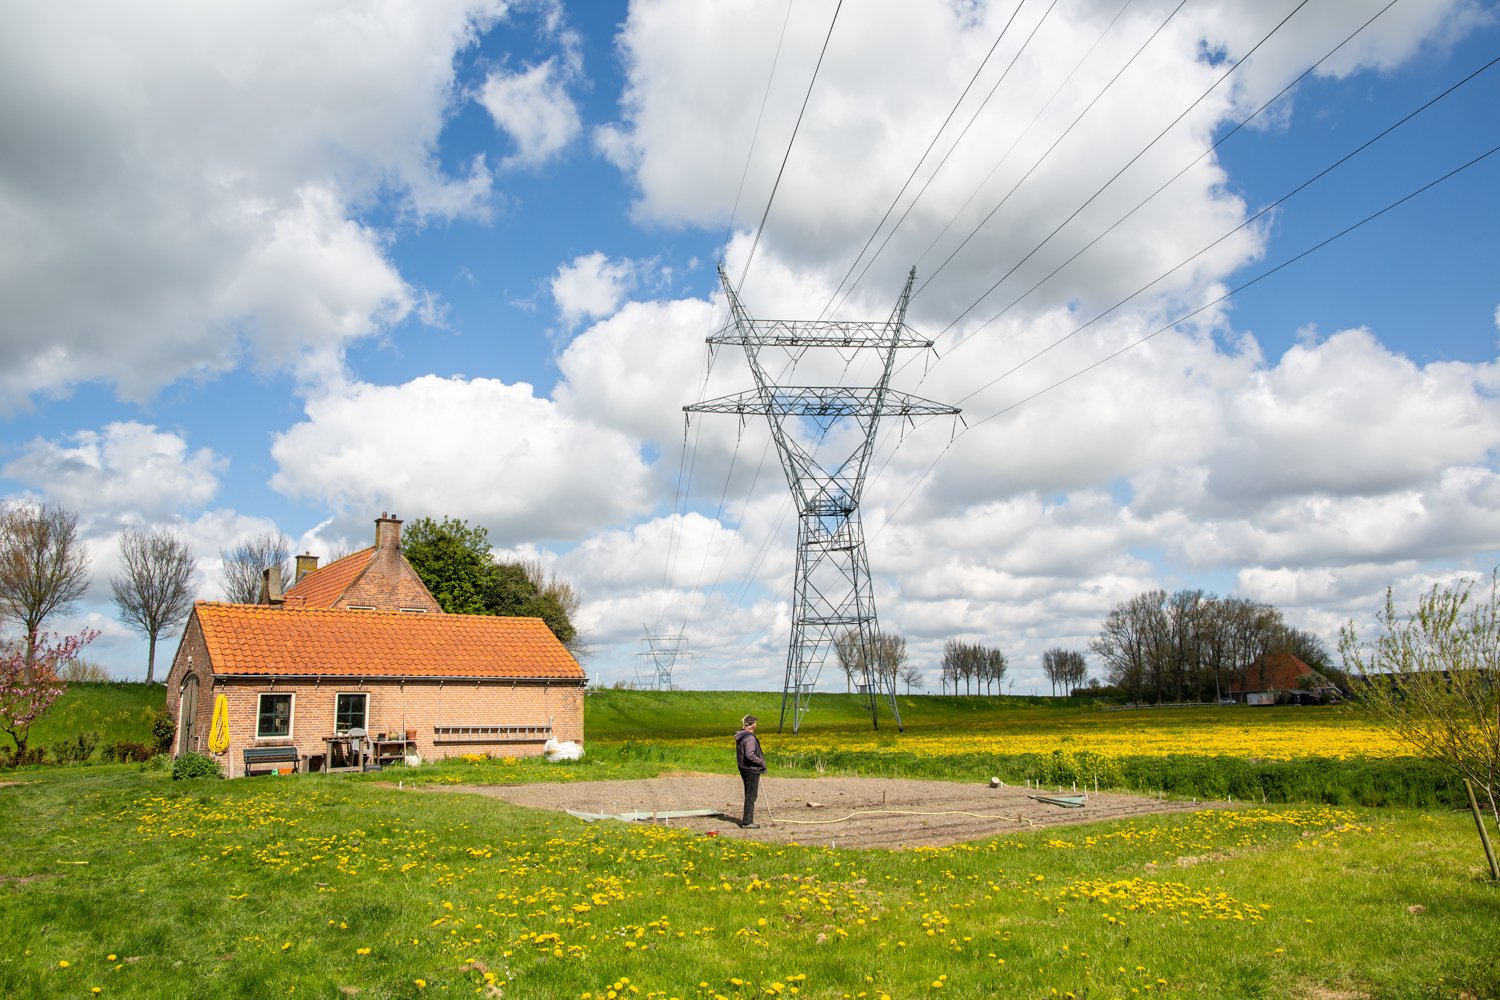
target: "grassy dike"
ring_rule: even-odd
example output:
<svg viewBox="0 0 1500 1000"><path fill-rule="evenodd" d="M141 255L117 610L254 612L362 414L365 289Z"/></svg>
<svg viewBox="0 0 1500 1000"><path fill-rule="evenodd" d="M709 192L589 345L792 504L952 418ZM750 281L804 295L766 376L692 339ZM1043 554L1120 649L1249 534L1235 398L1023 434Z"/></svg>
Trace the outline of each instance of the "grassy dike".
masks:
<svg viewBox="0 0 1500 1000"><path fill-rule="evenodd" d="M0 776L0 872L8 945L0 951L0 997L291 996L385 998L461 995L620 1000L627 998L1132 997L1500 997L1500 888L1487 881L1469 816L1450 810L1274 803L1040 831L950 848L896 852L777 846L618 823L586 824L476 796L428 793L413 785L638 777L678 768L729 771L728 733L746 710L774 723L780 697L737 693L598 692L588 697L590 756L574 764L456 760L398 773L173 782L167 773L123 765L25 769ZM1080 705L931 698L902 702L909 735L1024 731L1119 724ZM858 698L831 696L806 719L804 743L863 739L869 727ZM919 753L909 762L876 739L866 773L952 764ZM1134 716L1139 727L1200 725L1160 714ZM1274 716L1213 715L1243 728Z"/></svg>

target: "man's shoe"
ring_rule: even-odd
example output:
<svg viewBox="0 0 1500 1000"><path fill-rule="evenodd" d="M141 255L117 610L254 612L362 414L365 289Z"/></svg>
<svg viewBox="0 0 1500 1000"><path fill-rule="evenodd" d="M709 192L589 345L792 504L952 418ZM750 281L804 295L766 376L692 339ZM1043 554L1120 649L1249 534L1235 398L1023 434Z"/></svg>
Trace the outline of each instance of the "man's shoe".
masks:
<svg viewBox="0 0 1500 1000"><path fill-rule="evenodd" d="M740 825L742 829L759 829L759 824L752 822L742 823Z"/></svg>

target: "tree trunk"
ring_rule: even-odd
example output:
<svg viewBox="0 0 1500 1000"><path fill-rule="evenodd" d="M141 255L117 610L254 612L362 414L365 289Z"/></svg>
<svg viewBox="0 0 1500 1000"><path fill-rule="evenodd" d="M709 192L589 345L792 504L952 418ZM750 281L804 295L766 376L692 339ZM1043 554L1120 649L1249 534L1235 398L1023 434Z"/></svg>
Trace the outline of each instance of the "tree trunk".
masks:
<svg viewBox="0 0 1500 1000"><path fill-rule="evenodd" d="M150 684L154 683L154 669L155 649L157 641L157 636L155 632L149 633L148 660L148 671L146 677L146 683Z"/></svg>

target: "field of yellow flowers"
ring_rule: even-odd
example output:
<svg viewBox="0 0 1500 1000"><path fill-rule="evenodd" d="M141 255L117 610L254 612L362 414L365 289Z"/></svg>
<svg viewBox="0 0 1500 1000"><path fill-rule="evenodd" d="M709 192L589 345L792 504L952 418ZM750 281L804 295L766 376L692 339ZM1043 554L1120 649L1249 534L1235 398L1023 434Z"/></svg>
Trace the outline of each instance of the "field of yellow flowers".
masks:
<svg viewBox="0 0 1500 1000"><path fill-rule="evenodd" d="M1283 761L1312 757L1340 760L1409 756L1411 749L1370 719L1328 708L1235 708L1155 709L1038 714L996 712L987 717L962 720L955 725L934 724L919 717L904 733L851 726L832 732L813 730L804 735L780 734L786 750L809 754L854 752L914 755L918 757L950 756L957 753L1046 755L1061 751L1088 752L1108 757L1188 755ZM718 736L670 740L678 745L708 747L724 745Z"/></svg>
<svg viewBox="0 0 1500 1000"><path fill-rule="evenodd" d="M883 703L880 729L873 729L864 703L855 696L816 696L798 734L776 730L777 696L739 693L609 691L590 694L589 740L596 753L711 770L724 757L736 709L762 714L761 738L773 770L970 780L995 776L1012 783L1076 784L1181 796L1242 801L1449 807L1465 802L1461 784L1435 764L1412 756L1408 747L1359 712L1343 707L1168 707L1122 710L1064 699L904 696L899 699L905 731L899 731Z"/></svg>
<svg viewBox="0 0 1500 1000"><path fill-rule="evenodd" d="M1500 989L1500 894L1482 879L1466 816L1308 806L1210 810L1048 830L945 848L890 853L776 845L644 825L590 824L469 795L444 795L339 775L172 782L166 774L113 766L20 773L0 791L0 888L6 905L7 947L0 951L0 995L20 997L280 996L409 998L439 995L594 1000L701 1000L1049 997L1492 996ZM492 773L510 780L550 780L558 768L540 763L490 765L460 760L433 767L438 774Z"/></svg>

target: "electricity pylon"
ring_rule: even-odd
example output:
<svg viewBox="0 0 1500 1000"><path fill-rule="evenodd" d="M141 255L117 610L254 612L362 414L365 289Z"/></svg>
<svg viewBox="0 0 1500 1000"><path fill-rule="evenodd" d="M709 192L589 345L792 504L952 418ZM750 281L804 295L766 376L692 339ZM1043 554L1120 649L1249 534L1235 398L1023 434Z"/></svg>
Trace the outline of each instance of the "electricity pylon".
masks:
<svg viewBox="0 0 1500 1000"><path fill-rule="evenodd" d="M644 641L649 647L636 655L645 659L651 671L650 675L644 675L638 666L637 675L639 687L660 690L671 690L673 669L678 658L692 656L691 652L680 649L687 636L680 634L654 634L646 627Z"/></svg>
<svg viewBox="0 0 1500 1000"><path fill-rule="evenodd" d="M873 727L878 729L878 695L884 687L898 730L902 729L894 677L874 668L877 615L859 507L880 418L958 415L959 409L893 390L889 386L897 349L932 349L933 342L917 335L904 322L915 274L912 268L894 311L885 322L755 320L748 316L721 265L718 271L730 308L730 320L707 340L711 353L721 346L743 347L754 378L755 389L683 407L688 412L766 416L798 511L798 541L791 630L780 722L784 729L790 707L793 733L798 731L823 664L841 636L854 632L858 638L861 691L867 695ZM881 373L872 387L780 386L767 370L761 353L768 348L781 350L798 361L812 348L836 349L849 365L859 352L875 352ZM848 452L835 464L820 462L813 454L819 445L850 444ZM858 434L831 434L844 421L853 421Z"/></svg>

